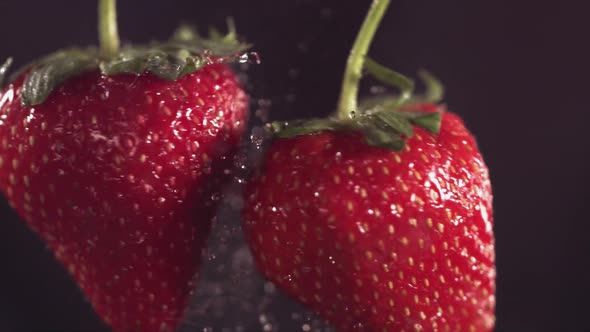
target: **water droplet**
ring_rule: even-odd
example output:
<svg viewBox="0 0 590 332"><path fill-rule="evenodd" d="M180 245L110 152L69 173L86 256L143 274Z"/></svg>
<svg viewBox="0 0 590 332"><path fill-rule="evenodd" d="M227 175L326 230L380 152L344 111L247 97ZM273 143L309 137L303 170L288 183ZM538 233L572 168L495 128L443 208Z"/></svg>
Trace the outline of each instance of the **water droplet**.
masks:
<svg viewBox="0 0 590 332"><path fill-rule="evenodd" d="M361 234L365 234L367 231L368 230L364 227L363 223L359 222L356 222L357 228Z"/></svg>
<svg viewBox="0 0 590 332"><path fill-rule="evenodd" d="M241 54L239 57L238 62L241 63L256 64L260 64L261 60L259 54L256 52L246 52L248 53Z"/></svg>
<svg viewBox="0 0 590 332"><path fill-rule="evenodd" d="M108 89L102 89L101 93L100 94L100 98L101 100L105 100L109 98L109 95L110 93Z"/></svg>
<svg viewBox="0 0 590 332"><path fill-rule="evenodd" d="M251 132L250 138L253 144L255 144L257 148L260 148L263 143L265 139L265 131L263 127L254 127Z"/></svg>

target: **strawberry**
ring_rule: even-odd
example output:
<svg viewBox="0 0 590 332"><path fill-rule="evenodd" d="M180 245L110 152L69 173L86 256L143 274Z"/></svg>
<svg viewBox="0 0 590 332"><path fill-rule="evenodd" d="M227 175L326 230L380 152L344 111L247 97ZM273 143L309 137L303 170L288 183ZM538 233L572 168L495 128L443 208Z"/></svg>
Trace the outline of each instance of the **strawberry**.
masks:
<svg viewBox="0 0 590 332"><path fill-rule="evenodd" d="M275 125L276 135L265 155L261 171L247 185L243 224L258 269L281 289L329 321L340 331L490 331L494 324L495 289L494 240L492 230L492 196L488 172L474 138L459 117L432 102L440 97L436 82L426 74L430 89L427 98L410 97L414 82L364 57L368 43L388 2L377 0L371 9L348 62L338 113L335 118L298 121L285 125ZM356 96L360 72L363 67L376 78L403 89L402 97L378 96L357 105Z"/></svg>
<svg viewBox="0 0 590 332"><path fill-rule="evenodd" d="M171 41L147 46L127 47L108 56L92 48L60 51L30 66L2 92L0 102L0 187L10 203L30 228L44 240L60 262L66 267L102 319L116 331L173 331L182 315L199 268L201 254L220 195L221 185L227 179L247 118L248 99L232 71L224 61L234 59L233 52L241 52L243 46L228 36L203 40L184 27Z"/></svg>
<svg viewBox="0 0 590 332"><path fill-rule="evenodd" d="M244 217L249 242L261 271L286 292L312 308L344 331L353 330L357 323L368 331L424 329L428 330L479 331L491 329L494 288L494 259L491 217L491 197L488 175L473 138L456 115L444 111L438 136L416 127L413 137L408 139L403 153L367 145L359 134L323 131L318 134L276 139L269 149L264 164L264 173L249 184L247 206Z"/></svg>

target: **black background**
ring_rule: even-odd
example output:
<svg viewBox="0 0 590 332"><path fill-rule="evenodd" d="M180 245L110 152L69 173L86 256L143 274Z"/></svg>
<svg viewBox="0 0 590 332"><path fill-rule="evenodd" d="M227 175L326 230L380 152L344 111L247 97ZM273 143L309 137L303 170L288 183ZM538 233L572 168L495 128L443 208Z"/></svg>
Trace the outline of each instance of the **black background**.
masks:
<svg viewBox="0 0 590 332"><path fill-rule="evenodd" d="M446 102L451 110L463 116L469 128L475 133L490 170L494 187L498 277L497 331L588 331L590 304L590 221L586 209L589 200L590 142L587 132L590 110L588 106L588 16L582 1L392 0L392 5L375 39L371 53L377 60L410 75L423 66L444 80L447 89ZM347 52L369 4L369 0L269 0L163 1L128 0L119 2L119 28L123 39L139 42L166 37L180 21L191 22L204 29L211 24L223 27L226 16L233 15L240 33L254 43L263 60L262 64L251 69L250 81L253 97L273 100L272 119L286 119L308 115L324 116L334 109ZM0 330L93 330L104 329L73 283L40 242L18 219L2 200L0 210ZM31 1L1 0L0 5L1 57L14 56L18 66L65 45L95 43L95 1Z"/></svg>

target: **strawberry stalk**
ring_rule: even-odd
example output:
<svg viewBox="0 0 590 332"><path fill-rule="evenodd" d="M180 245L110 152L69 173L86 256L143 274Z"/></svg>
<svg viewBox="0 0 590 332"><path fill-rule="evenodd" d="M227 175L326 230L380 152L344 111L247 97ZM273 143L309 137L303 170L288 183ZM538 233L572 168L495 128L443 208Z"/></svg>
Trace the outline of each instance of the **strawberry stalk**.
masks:
<svg viewBox="0 0 590 332"><path fill-rule="evenodd" d="M117 26L116 5L116 0L99 0L98 10L99 16L98 15L99 27L99 38L101 55L107 59L111 59L116 56L119 51L119 45L120 45Z"/></svg>
<svg viewBox="0 0 590 332"><path fill-rule="evenodd" d="M347 62L344 74L337 112L338 119L344 120L352 118L354 113L358 111L358 93L359 85L368 51L377 29L390 2L389 0L374 0L368 12L351 50Z"/></svg>

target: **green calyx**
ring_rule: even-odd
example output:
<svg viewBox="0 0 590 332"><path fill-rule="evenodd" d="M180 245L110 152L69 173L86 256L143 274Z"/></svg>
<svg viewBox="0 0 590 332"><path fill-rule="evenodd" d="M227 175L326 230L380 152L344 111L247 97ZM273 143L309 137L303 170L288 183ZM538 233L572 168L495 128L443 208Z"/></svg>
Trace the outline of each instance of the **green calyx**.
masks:
<svg viewBox="0 0 590 332"><path fill-rule="evenodd" d="M68 79L87 71L99 70L106 75L151 73L163 79L170 80L176 80L186 75L194 72L209 64L218 63L242 62L242 54L252 45L238 41L233 27L233 23L229 23L229 31L226 35L212 28L207 38L201 36L190 26L181 26L167 42L155 42L149 45L141 46L128 45L121 48L112 57L104 58L100 49L95 47L81 48L73 48L61 50L44 57L20 70L13 78L26 71L22 92L22 106L36 105L42 103L54 89ZM4 76L10 63L6 62L0 69L0 79Z"/></svg>
<svg viewBox="0 0 590 332"><path fill-rule="evenodd" d="M99 47L75 48L60 50L26 66L12 75L12 80L25 74L21 98L23 106L37 105L43 102L55 88L70 78L87 71L100 70L102 74L106 75L151 73L165 80L176 80L209 64L235 62L250 62L249 54L243 54L251 45L238 41L233 20L228 19L228 33L224 34L210 27L209 37L202 37L191 26L181 26L168 41L152 43L146 46L129 45L120 47L116 18L116 0L98 0L98 17ZM0 88L3 87L3 80L13 59L8 59L0 68ZM258 59L254 52L254 58L257 63Z"/></svg>
<svg viewBox="0 0 590 332"><path fill-rule="evenodd" d="M424 70L419 73L425 84L427 91L423 96L413 96L414 82L405 76L382 65L366 56L372 40L389 4L390 0L373 0L372 4L360 29L349 55L344 75L337 111L333 118L300 120L289 123L274 123L273 127L275 136L285 138L316 133L322 131L353 131L361 133L367 144L397 151L403 149L405 142L404 138L412 137L414 132L413 126L421 127L433 133L438 133L441 121L440 111L432 112L419 112L411 111L410 104L435 103L441 100L444 92L440 82ZM377 96L358 102L358 92L363 70L376 79L390 86L400 90L400 94L396 96Z"/></svg>
<svg viewBox="0 0 590 332"><path fill-rule="evenodd" d="M286 138L317 133L323 131L347 131L360 132L363 136L367 144L397 151L403 150L405 143L404 138L412 137L414 132L413 126L421 127L433 133L437 133L440 127L440 122L441 116L440 112L434 112L430 113L409 111L395 111L387 110L369 114L363 114L350 120L342 120L334 118L316 119L312 119L292 122L288 124L274 123L273 128L277 137Z"/></svg>
<svg viewBox="0 0 590 332"><path fill-rule="evenodd" d="M114 75L124 73L138 73L149 72L161 78L168 80L176 80L185 75L192 73L208 64L215 63L240 61L240 57L251 45L237 41L233 23L227 23L230 28L228 34L224 35L217 30L211 28L209 38L202 37L190 26L180 26L169 41L162 43L154 43L148 46L137 46L123 47L117 55L111 59L101 61L99 65L102 72L107 75Z"/></svg>
<svg viewBox="0 0 590 332"><path fill-rule="evenodd" d="M367 59L365 66L367 73L386 84L400 89L400 95L386 95L367 98L360 101L357 112L352 112L349 118L340 118L336 116L320 119L297 120L287 123L273 122L274 135L277 137L286 138L317 133L323 131L351 131L360 133L368 145L381 147L396 151L402 150L405 145L405 139L412 137L414 133L414 126L422 128L433 133L439 133L441 118L441 111L427 112L413 111L411 106L423 103L437 103L443 98L443 88L439 81L426 71L419 72L426 88L425 94L413 96L414 82L410 79L379 64L371 59Z"/></svg>

